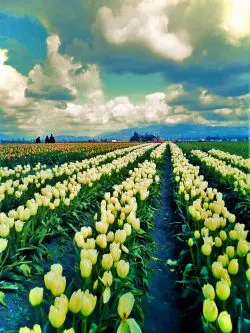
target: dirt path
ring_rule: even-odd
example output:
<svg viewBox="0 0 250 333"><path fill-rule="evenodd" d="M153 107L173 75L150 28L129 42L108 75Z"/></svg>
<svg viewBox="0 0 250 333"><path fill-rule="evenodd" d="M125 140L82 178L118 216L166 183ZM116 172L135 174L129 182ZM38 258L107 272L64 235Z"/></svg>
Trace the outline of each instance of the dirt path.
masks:
<svg viewBox="0 0 250 333"><path fill-rule="evenodd" d="M152 235L156 244L154 252L152 255L153 260L151 261L152 275L149 287L149 297L147 297L146 307L145 313L146 323L144 332L151 333L155 332L159 333L176 332L183 332L181 325L181 314L177 302L179 300L180 296L175 288L175 282L178 278L176 272L171 272L169 267L166 263L168 259L174 259L178 258L178 254L176 252L176 240L174 236L173 224L171 224L176 218L174 211L171 205L172 201L171 181L171 165L169 153L167 153L166 159L164 165L163 181L161 198L158 204L158 208L155 217L155 224Z"/></svg>

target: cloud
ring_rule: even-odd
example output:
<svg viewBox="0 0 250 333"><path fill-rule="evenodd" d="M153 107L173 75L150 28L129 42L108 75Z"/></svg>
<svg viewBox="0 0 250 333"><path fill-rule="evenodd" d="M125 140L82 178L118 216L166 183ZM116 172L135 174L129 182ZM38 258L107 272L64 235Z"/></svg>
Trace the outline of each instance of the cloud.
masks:
<svg viewBox="0 0 250 333"><path fill-rule="evenodd" d="M180 30L173 33L168 30L169 21L166 10L168 6L173 4L173 2L162 0L155 0L153 1L143 0L141 1L125 1L122 3L118 14L114 14L113 10L107 7L101 7L98 11L96 24L100 30L101 33L108 43L116 45L123 45L130 44L144 48L154 54L161 57L178 61L180 61L190 56L192 52L192 48L184 31Z"/></svg>
<svg viewBox="0 0 250 333"><path fill-rule="evenodd" d="M105 96L99 66L95 63L85 62L63 53L63 42L58 35L54 34L47 37L47 57L43 63L35 65L27 75L23 75L12 66L7 65L8 53L6 49L0 49L0 99L1 125L0 131L8 133L15 128L19 134L40 135L50 132L61 134L92 135L139 126L144 126L154 124L169 124L186 123L210 125L223 125L231 126L239 124L247 124L248 119L246 111L249 105L249 94L243 94L239 96L223 96L202 85L202 78L196 82L199 73L196 67L197 73L192 73L193 66L188 67L184 64L175 69L177 73L174 84L170 84L162 91L155 91L144 96L144 101L134 104L128 96L119 96L109 99ZM220 83L221 77L217 78L224 73L225 68L213 69L208 68L206 72L212 81L211 70ZM190 79L184 81L182 75L186 71ZM245 75L246 65L242 65L241 76ZM238 71L237 65L234 70Z"/></svg>
<svg viewBox="0 0 250 333"><path fill-rule="evenodd" d="M47 38L47 58L44 65L36 64L28 75L28 86L26 92L26 96L29 97L39 98L51 100L58 100L93 99L93 93L101 89L101 83L98 70L96 65L92 65L82 66L82 64L74 62L72 57L60 54L59 50L61 42L57 35L52 35Z"/></svg>

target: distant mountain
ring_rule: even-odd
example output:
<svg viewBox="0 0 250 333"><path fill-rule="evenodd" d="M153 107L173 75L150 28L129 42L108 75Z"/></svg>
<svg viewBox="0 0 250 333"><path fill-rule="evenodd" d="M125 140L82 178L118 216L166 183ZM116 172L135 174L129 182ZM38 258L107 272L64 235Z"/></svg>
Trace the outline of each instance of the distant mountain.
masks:
<svg viewBox="0 0 250 333"><path fill-rule="evenodd" d="M208 136L217 137L228 137L226 138L235 137L241 138L250 137L249 128L245 126L237 127L231 127L217 126L215 127L203 125L179 124L175 125L154 125L142 127L138 127L126 129L119 131L100 134L94 137L88 136L84 136L62 135L55 136L57 142L73 142L77 141L81 142L95 139L96 140L106 139L109 140L116 140L125 139L129 140L133 135L135 131L141 134L147 133L162 137L166 139L203 139ZM0 141L11 140L17 140L19 137L6 135L0 133ZM34 137L32 141L34 141Z"/></svg>
<svg viewBox="0 0 250 333"><path fill-rule="evenodd" d="M170 138L175 139L186 139L188 138L193 139L206 138L207 136L230 137L244 137L249 136L249 127L231 127L217 126L215 127L202 125L181 124L177 125L155 125L144 127L139 127L127 129L116 132L109 133L98 136L109 140L113 139L130 138L136 130L140 134L146 134L144 133L153 134L162 137L166 139Z"/></svg>
<svg viewBox="0 0 250 333"><path fill-rule="evenodd" d="M60 136L55 136L56 141L59 142L72 142L79 141L79 142L86 141L94 139L93 138L89 136L76 136L62 135L58 135Z"/></svg>

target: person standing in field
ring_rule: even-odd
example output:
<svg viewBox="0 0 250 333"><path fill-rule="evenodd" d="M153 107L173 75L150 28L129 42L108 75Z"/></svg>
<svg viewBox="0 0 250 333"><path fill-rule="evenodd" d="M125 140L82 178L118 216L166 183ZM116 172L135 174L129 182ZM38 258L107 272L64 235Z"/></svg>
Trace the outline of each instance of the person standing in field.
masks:
<svg viewBox="0 0 250 333"><path fill-rule="evenodd" d="M50 143L55 143L55 139L52 133L49 140Z"/></svg>
<svg viewBox="0 0 250 333"><path fill-rule="evenodd" d="M49 140L48 134L45 139L45 143L50 143L50 138Z"/></svg>

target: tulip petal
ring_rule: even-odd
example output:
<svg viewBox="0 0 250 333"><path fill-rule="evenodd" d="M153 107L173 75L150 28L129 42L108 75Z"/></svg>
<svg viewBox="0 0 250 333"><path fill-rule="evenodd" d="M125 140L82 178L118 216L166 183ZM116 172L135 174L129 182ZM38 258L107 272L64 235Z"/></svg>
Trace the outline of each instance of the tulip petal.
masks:
<svg viewBox="0 0 250 333"><path fill-rule="evenodd" d="M111 296L111 292L109 287L106 287L103 293L103 303L106 304L109 300Z"/></svg>
<svg viewBox="0 0 250 333"><path fill-rule="evenodd" d="M116 333L129 333L129 327L126 321L121 321L121 322L118 328Z"/></svg>
<svg viewBox="0 0 250 333"><path fill-rule="evenodd" d="M123 320L127 319L131 312L134 304L135 299L134 298L133 294L130 292L129 292L120 297L118 307L118 313L121 319Z"/></svg>
<svg viewBox="0 0 250 333"><path fill-rule="evenodd" d="M126 321L129 327L129 329L130 333L142 333L141 329L135 320L136 319L131 318Z"/></svg>

